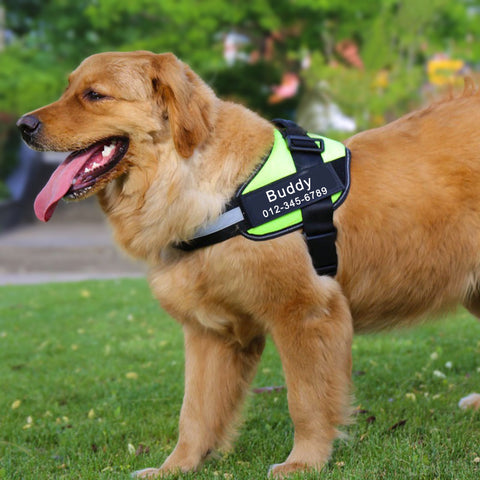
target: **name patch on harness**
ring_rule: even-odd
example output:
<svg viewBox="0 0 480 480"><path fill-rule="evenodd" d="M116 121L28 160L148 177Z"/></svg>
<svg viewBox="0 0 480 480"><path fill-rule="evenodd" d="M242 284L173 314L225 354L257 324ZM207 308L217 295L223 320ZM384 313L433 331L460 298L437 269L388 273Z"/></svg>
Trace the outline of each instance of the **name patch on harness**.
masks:
<svg viewBox="0 0 480 480"><path fill-rule="evenodd" d="M256 227L288 213L297 210L317 201L324 197L329 197L345 188L331 165L320 162L304 170L285 177L270 184L239 196L240 205L247 219L252 227Z"/></svg>

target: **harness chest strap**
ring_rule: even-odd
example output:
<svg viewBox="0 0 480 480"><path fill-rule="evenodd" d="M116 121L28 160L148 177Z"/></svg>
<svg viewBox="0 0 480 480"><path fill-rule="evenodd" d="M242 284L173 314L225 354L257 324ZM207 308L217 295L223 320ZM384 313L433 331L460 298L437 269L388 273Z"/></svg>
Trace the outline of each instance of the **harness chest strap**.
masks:
<svg viewBox="0 0 480 480"><path fill-rule="evenodd" d="M333 224L333 212L344 200L348 192L350 181L349 174L350 152L343 144L327 138L307 133L293 122L279 119L272 122L279 128L275 132L275 142L269 155L248 181L240 187L233 199L229 202L224 213L213 223L200 228L191 240L177 245L178 248L188 251L214 244L240 234L252 240L267 240L303 228L304 234L315 269L320 274L335 275L337 268L337 258L335 245L336 230Z"/></svg>

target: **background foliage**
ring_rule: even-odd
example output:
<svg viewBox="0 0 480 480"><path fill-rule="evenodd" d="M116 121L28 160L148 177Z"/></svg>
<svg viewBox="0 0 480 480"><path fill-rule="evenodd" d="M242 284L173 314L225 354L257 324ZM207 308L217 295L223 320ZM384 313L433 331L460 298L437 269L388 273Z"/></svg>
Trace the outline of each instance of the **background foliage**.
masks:
<svg viewBox="0 0 480 480"><path fill-rule="evenodd" d="M299 106L317 101L334 102L340 106L342 112L355 120L357 129L365 129L396 117L422 102L430 91L426 71L426 61L438 52L461 59L474 69L480 57L479 22L480 0L432 0L425 2L413 0L257 0L253 2L237 0L82 0L2 0L0 8L0 112L18 115L54 100L65 87L67 74L86 56L100 51L145 49L157 52L172 51L189 64L221 95L240 101L270 118L277 116L295 117ZM296 96L277 103L268 102L274 85L279 85L285 72L293 72L300 77L301 87ZM249 40L239 47L242 60L229 64L224 57L224 39L230 32ZM364 68L356 67L339 53L338 46L344 40L355 42ZM7 162L0 139L0 164Z"/></svg>
<svg viewBox="0 0 480 480"><path fill-rule="evenodd" d="M415 94L425 79L417 74L411 82L408 76L417 69L424 71L426 58L437 52L446 52L475 64L480 56L480 43L476 40L480 30L477 9L480 5L477 0L452 2L448 0L432 0L428 2L408 0L259 0L255 2L212 0L78 0L5 0L6 28L10 39L0 56L0 110L18 114L55 98L63 90L66 74L86 56L99 51L146 49L159 52L172 51L191 65L215 87L237 93L236 82L231 82L232 77L249 84L250 90L240 88L242 97L254 108L261 106L258 91L268 96L268 88L286 69L299 70L298 63L303 52L309 51L313 56L313 65L304 74L307 87L332 76L328 71L333 61L339 60L334 46L342 40L351 39L358 44L365 68L361 75L368 79L385 67L392 72L391 89L395 91L397 81L404 86L405 96ZM222 42L225 34L233 31L246 35L250 40L246 51L262 50L266 39L273 34L282 36L276 41L274 56L254 64L239 62L229 67L224 60ZM358 82L357 89L364 90L370 86L368 82ZM350 109L349 114L367 96L363 95ZM238 77L231 72L237 69L243 73Z"/></svg>

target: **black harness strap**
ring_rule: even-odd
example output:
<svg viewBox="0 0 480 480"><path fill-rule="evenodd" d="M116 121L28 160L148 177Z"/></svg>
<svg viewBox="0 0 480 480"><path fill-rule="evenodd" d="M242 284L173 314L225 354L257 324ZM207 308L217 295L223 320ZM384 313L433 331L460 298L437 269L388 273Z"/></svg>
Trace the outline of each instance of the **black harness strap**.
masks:
<svg viewBox="0 0 480 480"><path fill-rule="evenodd" d="M337 232L333 222L333 204L330 196L302 208L303 226L304 234L314 267L319 275L336 275L338 262L335 243ZM318 162L318 157L324 150L323 145L318 146L315 140L309 138L304 130L293 122L282 119L276 119L272 122L277 126L286 140L298 172ZM324 166L336 175L335 167L344 168L342 162L332 162L333 166L327 163ZM340 177L342 172L338 172Z"/></svg>

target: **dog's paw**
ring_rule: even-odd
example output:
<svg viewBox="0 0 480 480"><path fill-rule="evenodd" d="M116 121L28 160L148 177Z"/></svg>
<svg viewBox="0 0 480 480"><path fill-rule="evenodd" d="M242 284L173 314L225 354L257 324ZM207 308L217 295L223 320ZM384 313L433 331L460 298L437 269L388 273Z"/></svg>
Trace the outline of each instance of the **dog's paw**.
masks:
<svg viewBox="0 0 480 480"><path fill-rule="evenodd" d="M292 462L276 464L270 466L268 473L268 478L281 479L287 478L291 474L309 471L314 470L314 468L302 463Z"/></svg>
<svg viewBox="0 0 480 480"><path fill-rule="evenodd" d="M135 479L139 478L154 479L161 477L162 473L160 469L156 468L147 468L142 470L136 471L131 474L131 477Z"/></svg>
<svg viewBox="0 0 480 480"><path fill-rule="evenodd" d="M471 409L478 410L480 407L480 394L476 393L473 393L461 399L458 404L460 408L465 409Z"/></svg>

